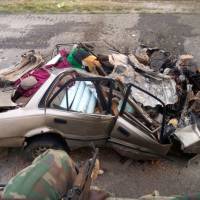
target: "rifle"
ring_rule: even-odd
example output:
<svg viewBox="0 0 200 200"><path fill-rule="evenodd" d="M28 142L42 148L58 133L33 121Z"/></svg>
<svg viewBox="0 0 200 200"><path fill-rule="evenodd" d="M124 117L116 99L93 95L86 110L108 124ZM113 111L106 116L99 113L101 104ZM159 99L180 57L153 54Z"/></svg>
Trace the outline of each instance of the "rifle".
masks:
<svg viewBox="0 0 200 200"><path fill-rule="evenodd" d="M92 180L92 173L95 166L96 161L99 150L100 149L96 148L94 154L92 158L86 161L84 165L80 169L78 174L74 182L72 189L70 189L67 193L66 197L62 198L65 200L87 200L89 199L89 195L90 187Z"/></svg>

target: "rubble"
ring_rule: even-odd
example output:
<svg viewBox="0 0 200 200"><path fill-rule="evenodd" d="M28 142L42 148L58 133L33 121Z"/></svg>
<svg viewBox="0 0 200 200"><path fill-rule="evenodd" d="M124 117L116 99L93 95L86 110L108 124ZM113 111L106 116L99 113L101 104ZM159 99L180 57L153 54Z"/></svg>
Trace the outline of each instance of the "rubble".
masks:
<svg viewBox="0 0 200 200"><path fill-rule="evenodd" d="M0 70L0 76L1 82L4 82L5 84L5 81L13 83L19 79L25 74L29 72L31 70L38 68L44 64L44 59L43 59L41 54L39 53L35 53L35 51L33 50L31 50L21 56L21 60L20 63L15 66L9 68L3 69Z"/></svg>
<svg viewBox="0 0 200 200"><path fill-rule="evenodd" d="M188 66L189 62L193 59L193 56L188 54L184 55L180 55L178 60L176 64L177 67L182 66Z"/></svg>
<svg viewBox="0 0 200 200"><path fill-rule="evenodd" d="M139 62L145 65L148 65L149 63L149 61L148 48L146 48L138 47L135 52L135 56Z"/></svg>

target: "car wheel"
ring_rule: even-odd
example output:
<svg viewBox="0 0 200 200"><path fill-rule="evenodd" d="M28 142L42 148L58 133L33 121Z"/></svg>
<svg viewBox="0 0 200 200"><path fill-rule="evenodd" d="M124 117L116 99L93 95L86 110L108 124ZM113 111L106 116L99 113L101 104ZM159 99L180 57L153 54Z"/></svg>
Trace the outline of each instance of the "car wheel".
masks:
<svg viewBox="0 0 200 200"><path fill-rule="evenodd" d="M24 156L26 160L31 161L44 152L49 149L58 149L67 151L68 150L66 146L66 145L62 139L55 137L57 136L45 135L40 135L42 136L38 136L31 138L29 138L27 142L27 145L24 150Z"/></svg>

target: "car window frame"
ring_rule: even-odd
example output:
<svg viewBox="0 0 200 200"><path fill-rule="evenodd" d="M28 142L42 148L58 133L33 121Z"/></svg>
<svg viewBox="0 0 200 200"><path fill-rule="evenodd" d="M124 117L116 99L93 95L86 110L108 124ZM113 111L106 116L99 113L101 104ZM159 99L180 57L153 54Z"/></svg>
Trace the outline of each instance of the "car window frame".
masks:
<svg viewBox="0 0 200 200"><path fill-rule="evenodd" d="M112 100L114 84L114 80L109 78L97 77L77 77L69 80L63 85L59 88L59 90L54 93L53 96L48 99L47 100L46 106L45 109L50 107L50 105L52 102L56 97L63 89L67 88L68 85L73 82L78 81L91 81L95 86L96 92L97 90L97 95L101 97L100 102L102 106L104 104L104 108L106 112L106 116L107 114L111 114L111 110ZM100 85L96 84L102 81L108 81L110 84L109 90L108 101L104 103L103 100L102 101L103 97L105 101L105 99L100 88L99 89L96 87ZM46 96L46 97L51 95L50 93L54 92L53 91L52 89ZM61 109L59 110L72 111L67 108L68 109Z"/></svg>
<svg viewBox="0 0 200 200"><path fill-rule="evenodd" d="M55 87L55 86L59 81L60 80L67 74L64 73L62 73L58 75L52 82L44 94L40 101L38 105L38 108L42 108L46 109L45 106L45 101L49 99L48 98L50 94Z"/></svg>

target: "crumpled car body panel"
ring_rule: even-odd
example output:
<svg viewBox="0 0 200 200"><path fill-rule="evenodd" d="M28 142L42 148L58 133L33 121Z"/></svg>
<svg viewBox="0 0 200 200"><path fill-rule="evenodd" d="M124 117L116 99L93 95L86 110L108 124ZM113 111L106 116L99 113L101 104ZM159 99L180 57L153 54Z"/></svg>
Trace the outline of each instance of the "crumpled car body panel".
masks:
<svg viewBox="0 0 200 200"><path fill-rule="evenodd" d="M128 64L128 57L124 55L118 54L112 54L113 58L115 61L115 67L113 71L109 76L113 78L118 79L125 84L133 83L134 84L138 86L156 96L166 104L173 104L177 102L178 98L176 90L176 84L174 80L169 77L169 76L158 73L153 72L147 69L145 71L145 67L144 65L142 69L136 59L132 54L131 60L132 58L132 62L134 58L134 66L141 71L143 71L145 75L142 75L142 73L138 73L132 66ZM132 88L132 93L134 97L137 101L141 103L145 106L149 106L154 107L160 103L156 101L155 100L139 90L135 89L137 88Z"/></svg>
<svg viewBox="0 0 200 200"><path fill-rule="evenodd" d="M123 118L122 117L118 117L117 121L111 133L111 138L110 136L109 142L111 142L115 150L123 152L125 151L127 155L128 150L129 148L130 156L128 157L131 157L135 158L139 155L140 158L143 157L147 159L147 157L157 158L161 157L165 155L169 152L171 145L172 144L161 144L150 136L147 132L142 131L138 128L136 127L132 124L128 122ZM122 150L122 146L124 147ZM121 143L121 148L120 146ZM132 152L132 156L131 155Z"/></svg>
<svg viewBox="0 0 200 200"><path fill-rule="evenodd" d="M193 124L192 124L183 128L178 129L174 134L177 139L181 142L182 146L182 150L187 153L200 153L200 130L197 123Z"/></svg>
<svg viewBox="0 0 200 200"><path fill-rule="evenodd" d="M11 94L11 92L7 92L0 90L0 110L2 109L9 108L7 109L12 108L17 106L16 103L14 103L11 99L12 92Z"/></svg>

